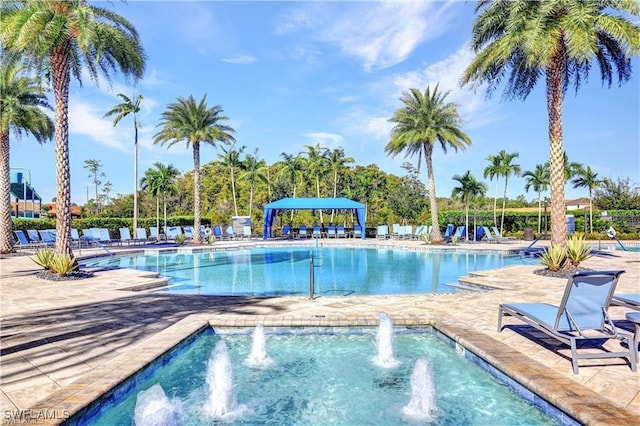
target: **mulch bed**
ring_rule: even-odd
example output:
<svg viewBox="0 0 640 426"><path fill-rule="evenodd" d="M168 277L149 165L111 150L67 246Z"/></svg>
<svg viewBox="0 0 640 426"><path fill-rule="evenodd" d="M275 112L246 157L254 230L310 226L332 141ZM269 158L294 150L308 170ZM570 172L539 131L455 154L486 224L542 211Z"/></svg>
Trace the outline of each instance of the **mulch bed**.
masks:
<svg viewBox="0 0 640 426"><path fill-rule="evenodd" d="M36 273L35 275L39 278L44 279L50 281L66 281L79 280L93 277L94 275L93 273L82 271L71 271L67 276L62 276L56 273L47 270L43 270Z"/></svg>
<svg viewBox="0 0 640 426"><path fill-rule="evenodd" d="M578 266L578 267L577 267L570 264L563 266L560 270L556 271L552 271L548 269L539 269L534 271L535 274L540 276L562 278L568 278L573 276L575 272L592 271L594 270L592 269Z"/></svg>

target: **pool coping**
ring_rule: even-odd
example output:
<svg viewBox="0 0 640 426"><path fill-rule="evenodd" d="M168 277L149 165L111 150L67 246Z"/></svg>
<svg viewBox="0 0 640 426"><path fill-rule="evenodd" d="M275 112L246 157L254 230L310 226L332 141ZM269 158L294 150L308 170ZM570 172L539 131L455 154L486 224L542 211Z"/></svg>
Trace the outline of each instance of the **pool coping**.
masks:
<svg viewBox="0 0 640 426"><path fill-rule="evenodd" d="M379 323L379 318L375 316L349 317L280 317L258 316L250 318L233 315L220 315L213 318L206 314L193 314L138 344L131 350L116 357L41 401L28 412L47 417L38 419L38 424L58 425L90 406L96 400L106 395L121 383L135 375L150 365L159 357L180 345L195 334L209 327L223 329L248 329L261 323L266 327L291 328L305 328L308 332L317 331L322 327L334 327L359 329L376 327ZM390 315L396 327L430 327L455 343L456 349L463 352L467 358L479 357L481 363L486 363L485 369L494 376L503 374L524 388L521 396L532 393L539 396L570 417L565 419L567 424L578 422L591 425L605 424L636 425L640 423L640 417L631 411L614 404L609 400L533 360L529 359L523 362L523 354L485 334L455 326L446 317L435 320L426 316Z"/></svg>

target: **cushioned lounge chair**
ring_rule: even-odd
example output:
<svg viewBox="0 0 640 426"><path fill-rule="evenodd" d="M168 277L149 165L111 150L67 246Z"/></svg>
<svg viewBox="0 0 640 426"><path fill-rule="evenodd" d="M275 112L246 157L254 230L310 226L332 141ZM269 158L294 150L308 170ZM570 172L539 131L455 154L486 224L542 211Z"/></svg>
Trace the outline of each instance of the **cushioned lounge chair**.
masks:
<svg viewBox="0 0 640 426"><path fill-rule="evenodd" d="M284 237L288 239L290 239L292 238L291 227L290 225L284 225L282 231L282 237Z"/></svg>
<svg viewBox="0 0 640 426"><path fill-rule="evenodd" d="M328 225L326 234L327 238L336 238L336 229L335 225Z"/></svg>
<svg viewBox="0 0 640 426"><path fill-rule="evenodd" d="M376 235L378 239L385 239L390 238L388 227L388 225L379 225L377 228L377 233Z"/></svg>
<svg viewBox="0 0 640 426"><path fill-rule="evenodd" d="M500 232L496 226L493 226L492 229L495 236L498 242L515 242L517 238L513 237L510 237L502 236Z"/></svg>
<svg viewBox="0 0 640 426"><path fill-rule="evenodd" d="M353 237L356 238L361 238L362 236L362 226L358 225L354 225L353 232Z"/></svg>
<svg viewBox="0 0 640 426"><path fill-rule="evenodd" d="M528 324L555 339L571 347L572 366L574 374L578 374L578 363L579 359L614 358L629 357L632 371L636 372L636 351L633 347L633 340L632 336L618 332L613 322L608 316L607 311L616 287L619 276L625 271L591 271L576 273L568 280L559 306L542 303L529 303L503 304L499 305L498 328L499 333L503 328L502 321L504 316L512 316ZM578 341L593 341L602 343L602 339L616 339L626 342L626 347L624 351L614 352L605 351L599 352L578 352Z"/></svg>
<svg viewBox="0 0 640 426"><path fill-rule="evenodd" d="M300 225L297 236L299 238L306 238L310 236L310 234L308 234L306 225Z"/></svg>
<svg viewBox="0 0 640 426"><path fill-rule="evenodd" d="M42 248L46 246L43 242L39 241L37 242L29 241L27 237L22 230L15 230L14 233L17 238L17 243L15 246L16 248L25 249L33 249Z"/></svg>
<svg viewBox="0 0 640 426"><path fill-rule="evenodd" d="M343 225L338 225L336 231L336 237L339 238L346 238L347 236L345 229Z"/></svg>
<svg viewBox="0 0 640 426"><path fill-rule="evenodd" d="M312 229L312 234L313 238L321 238L321 227L318 225L314 225Z"/></svg>
<svg viewBox="0 0 640 426"><path fill-rule="evenodd" d="M622 293L618 294L614 294L611 303L612 305L621 306L636 310L640 310L640 293Z"/></svg>
<svg viewBox="0 0 640 426"><path fill-rule="evenodd" d="M119 228L120 240L121 244L125 243L128 245L132 244L137 244L141 241L140 240L136 238L132 238L129 228L125 227L126 228Z"/></svg>
<svg viewBox="0 0 640 426"><path fill-rule="evenodd" d="M482 241L495 242L493 243L498 242L498 241L497 237L493 235L488 226L482 226L483 234L484 234L482 240Z"/></svg>

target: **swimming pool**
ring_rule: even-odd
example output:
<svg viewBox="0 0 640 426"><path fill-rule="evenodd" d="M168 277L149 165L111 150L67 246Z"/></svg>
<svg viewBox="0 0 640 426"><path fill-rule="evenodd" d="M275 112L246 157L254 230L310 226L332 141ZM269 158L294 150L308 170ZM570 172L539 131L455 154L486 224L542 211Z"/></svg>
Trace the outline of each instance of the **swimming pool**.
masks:
<svg viewBox="0 0 640 426"><path fill-rule="evenodd" d="M158 362L153 369L147 369L83 413L71 420L69 424L106 425L133 425L145 393L154 386L167 396L161 401L156 399L153 403L164 411L175 424L188 425L211 424L269 424L330 425L379 424L432 424L455 425L488 424L497 425L577 423L546 403L544 414L519 396L516 392L455 351L443 340L427 330L398 330L392 340L395 365L380 366L376 361L376 337L374 332L363 330L359 333L306 333L302 335L272 330L267 334L265 345L270 362L259 367L248 362L254 347L251 334L220 334L209 329L181 348L176 350L169 360ZM432 372L434 386L428 389L435 407L433 419L415 418L409 408L415 395L424 389L414 384L414 377L420 359L426 360ZM230 373L224 380L230 380L233 386L227 388L233 395L223 415L212 414L208 408L213 395L220 396L211 384L219 379L217 357L221 343L226 347Z"/></svg>
<svg viewBox="0 0 640 426"><path fill-rule="evenodd" d="M107 258L88 262L87 267L118 267L157 272L162 276L170 278L169 286L161 291L180 294L225 295L256 295L261 296L309 294L311 269L314 277L314 295L377 295L400 294L449 293L460 291L458 287L450 285L457 283L458 278L474 271L487 270L512 265L531 264L532 260L519 256L485 252L437 251L354 247L256 247L258 248L184 253L179 252L146 254L122 257ZM313 258L313 268L309 267Z"/></svg>

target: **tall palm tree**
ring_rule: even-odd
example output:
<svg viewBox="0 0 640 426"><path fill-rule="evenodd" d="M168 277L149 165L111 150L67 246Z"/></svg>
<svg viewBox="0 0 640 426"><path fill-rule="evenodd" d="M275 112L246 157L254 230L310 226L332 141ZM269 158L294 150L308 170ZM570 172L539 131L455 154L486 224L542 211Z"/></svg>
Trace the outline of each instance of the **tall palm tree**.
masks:
<svg viewBox="0 0 640 426"><path fill-rule="evenodd" d="M508 153L504 150L501 150L498 155L500 158L500 173L504 178L504 190L503 197L502 212L500 226L500 232L502 236L504 229L504 220L506 204L508 179L511 175L519 176L521 172L521 168L519 164L513 164L512 161L520 155L516 152L512 153Z"/></svg>
<svg viewBox="0 0 640 426"><path fill-rule="evenodd" d="M169 147L179 142L186 141L187 148L192 147L194 167L193 175L194 183L194 226L195 232L193 238L194 244L202 244L201 235L199 231L201 222L200 201L200 145L204 143L215 146L217 142L228 143L236 142L233 136L235 129L220 123L229 119L222 115L222 107L218 105L209 108L206 101L206 93L198 104L191 94L188 98L178 97L176 102L168 104L165 111L161 115L161 119L158 125L161 129L154 136L154 144L158 143L162 145L166 143Z"/></svg>
<svg viewBox="0 0 640 426"><path fill-rule="evenodd" d="M302 154L306 154L306 164L307 171L315 178L316 193L316 197L320 199L320 180L328 171L328 159L329 151L327 148L321 147L319 143L315 145L303 145L308 150ZM322 210L320 210L320 223L324 223Z"/></svg>
<svg viewBox="0 0 640 426"><path fill-rule="evenodd" d="M179 170L172 165L165 165L159 162L155 162L154 169L147 169L141 181L141 187L143 191L147 191L151 196L156 197L156 226L160 230L159 220L160 216L159 211L159 207L160 195L162 195L163 200L164 222L164 226L167 227L167 196L176 193L176 180L180 174Z"/></svg>
<svg viewBox="0 0 640 426"><path fill-rule="evenodd" d="M41 75L49 75L52 81L55 107L55 125L57 190L56 205L57 212L55 249L58 254L72 256L71 243L71 216L69 150L68 137L68 97L71 73L80 81L81 72L84 67L95 82L100 74L110 81L112 73L119 70L125 77L141 78L144 74L146 58L138 33L132 24L122 16L84 0L52 1L27 0L4 3L0 15L0 38L5 48L22 54L35 65Z"/></svg>
<svg viewBox="0 0 640 426"><path fill-rule="evenodd" d="M391 136L391 141L384 147L387 154L393 157L406 150L405 156L411 156L423 153L427 168L431 215L433 231L433 243L442 243L442 236L439 229L438 211L432 160L433 148L438 142L445 153L449 147L455 150L464 149L471 144L471 140L461 129L462 122L457 111L457 104L444 101L450 92L440 93L437 85L432 91L428 86L424 93L414 87L403 94L400 99L404 106L395 111L394 115L389 121L395 123Z"/></svg>
<svg viewBox="0 0 640 426"><path fill-rule="evenodd" d="M121 119L131 114L133 116L134 126L134 186L133 199L134 203L133 226L134 238L137 238L138 208L138 126L137 115L140 110L140 104L143 98L139 93L134 99L132 99L121 93L117 95L122 99L121 103L115 106L104 115L104 117L115 116L113 122L114 128L119 123Z"/></svg>
<svg viewBox="0 0 640 426"><path fill-rule="evenodd" d="M222 153L218 154L218 156L222 161L223 166L228 167L230 171L231 184L232 190L232 197L233 199L235 216L238 216L237 197L236 193L235 178L235 172L242 167L242 161L240 157L246 147L245 145L235 149L233 144L228 150L221 146Z"/></svg>
<svg viewBox="0 0 640 426"><path fill-rule="evenodd" d="M0 253L7 253L13 250L12 237L10 171L10 133L12 132L19 138L26 134L30 134L41 144L52 138L54 133L53 122L41 108L51 108L48 103L38 79L24 75L25 65L10 55L3 54L0 58L0 191L2 198L0 205Z"/></svg>
<svg viewBox="0 0 640 426"><path fill-rule="evenodd" d="M298 180L302 173L304 166L303 168L302 160L299 155L285 154L287 153L282 152L280 157L283 157L283 166L280 171L280 175L285 176L289 178L293 187L292 197L295 198L296 196L297 184ZM291 210L290 215L290 223L294 222L293 221L294 210Z"/></svg>
<svg viewBox="0 0 640 426"><path fill-rule="evenodd" d="M587 188L589 196L590 229L590 233L593 234L593 192L597 187L601 185L603 181L598 178L598 174L593 171L589 165L587 168L582 168L579 172L577 177L572 180L573 186L575 188Z"/></svg>
<svg viewBox="0 0 640 426"><path fill-rule="evenodd" d="M253 155L248 154L243 162L244 166L244 171L239 176L239 180L248 180L250 185L249 214L250 218L252 214L252 210L255 185L257 181L268 182L264 172L266 168L266 164L264 160L258 158L258 148L256 148Z"/></svg>
<svg viewBox="0 0 640 426"><path fill-rule="evenodd" d="M452 179L458 182L461 186L454 187L451 194L451 198L459 198L465 203L465 225L467 230L466 235L466 241L469 241L469 204L473 201L475 202L479 196L483 196L487 191L486 184L477 180L468 169L463 176L454 175ZM475 208L474 211L474 224L473 228L475 231L476 225L476 219ZM476 235L474 231L474 241Z"/></svg>
<svg viewBox="0 0 640 426"><path fill-rule="evenodd" d="M578 90L581 82L586 81L593 62L598 64L602 80L611 86L615 75L620 84L629 80L631 75L631 57L640 53L640 28L636 22L640 14L640 4L633 0L606 1L598 0L561 0L549 1L527 0L480 0L476 6L477 17L473 26L472 47L477 55L465 71L462 83L487 84L488 93L492 93L503 81L506 86L504 92L507 97L525 99L531 92L540 78L545 77L549 128L551 204L552 231L551 244L565 246L567 242L567 231L564 201L565 196L562 164L563 156L562 106L564 93L571 84Z"/></svg>
<svg viewBox="0 0 640 426"><path fill-rule="evenodd" d="M542 193L548 190L549 186L549 169L548 165L542 165L538 164L533 171L526 170L522 175L526 181L524 189L527 193L531 189L537 192L538 208L538 234L541 230L542 196Z"/></svg>
<svg viewBox="0 0 640 426"><path fill-rule="evenodd" d="M339 172L344 168L346 164L350 164L356 161L351 157L345 157L344 149L341 147L333 150L328 153L327 158L327 162L331 171L333 172L333 197L336 198L337 196L337 189L339 177ZM331 218L330 222L333 223L334 220L335 210L332 210Z"/></svg>
<svg viewBox="0 0 640 426"><path fill-rule="evenodd" d="M497 227L497 201L499 185L499 178L502 174L500 173L501 159L499 155L489 155L486 159L490 164L484 169L483 173L483 177L492 180L496 177L496 182L494 199L493 208L493 222Z"/></svg>

